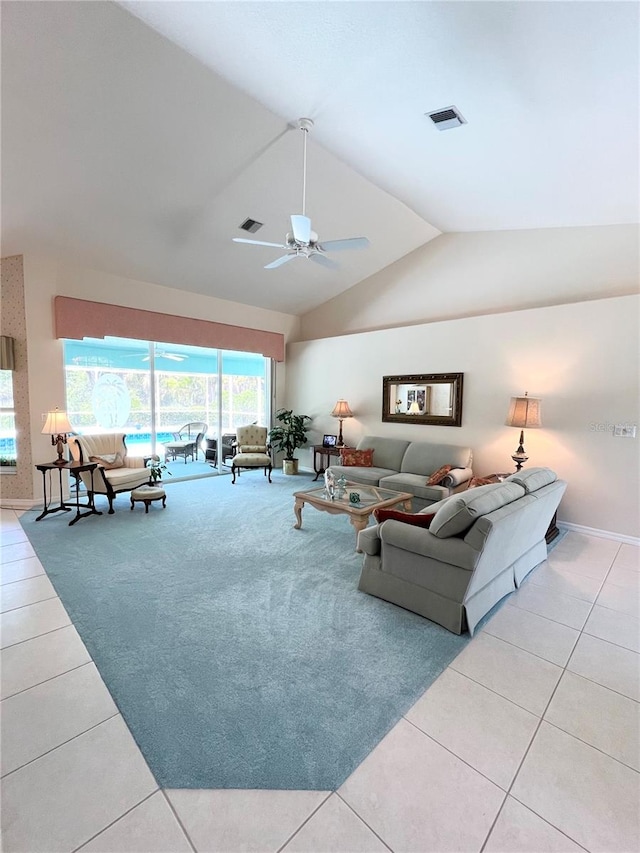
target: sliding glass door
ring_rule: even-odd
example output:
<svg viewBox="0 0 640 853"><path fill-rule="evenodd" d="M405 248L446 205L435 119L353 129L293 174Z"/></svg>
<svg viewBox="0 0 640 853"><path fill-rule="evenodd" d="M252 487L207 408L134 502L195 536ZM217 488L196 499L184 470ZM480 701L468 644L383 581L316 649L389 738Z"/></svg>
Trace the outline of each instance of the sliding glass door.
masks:
<svg viewBox="0 0 640 853"><path fill-rule="evenodd" d="M270 361L261 355L118 338L65 340L65 366L68 416L77 432L125 431L129 451L136 455L163 454L162 445L173 438L173 434L190 422L207 423L207 437L212 440L234 432L238 425L255 422L269 426Z"/></svg>

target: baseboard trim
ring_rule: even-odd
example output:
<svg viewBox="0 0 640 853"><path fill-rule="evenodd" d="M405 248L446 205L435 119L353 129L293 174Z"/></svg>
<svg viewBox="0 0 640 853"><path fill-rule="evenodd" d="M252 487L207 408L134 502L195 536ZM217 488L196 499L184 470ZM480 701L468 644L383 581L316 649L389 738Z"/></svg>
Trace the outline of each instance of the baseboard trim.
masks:
<svg viewBox="0 0 640 853"><path fill-rule="evenodd" d="M634 537L614 532L562 521L558 521L558 526L570 530L598 537L618 541L627 544L640 546L640 537Z"/></svg>
<svg viewBox="0 0 640 853"><path fill-rule="evenodd" d="M29 510L41 504L41 501L24 499L13 499L9 498L1 499L0 497L0 509Z"/></svg>

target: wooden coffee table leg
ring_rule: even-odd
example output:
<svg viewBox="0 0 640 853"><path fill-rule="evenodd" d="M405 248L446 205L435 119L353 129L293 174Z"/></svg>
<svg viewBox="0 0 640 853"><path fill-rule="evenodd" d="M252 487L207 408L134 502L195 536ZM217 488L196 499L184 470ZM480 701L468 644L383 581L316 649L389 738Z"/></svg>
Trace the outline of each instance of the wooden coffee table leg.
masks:
<svg viewBox="0 0 640 853"><path fill-rule="evenodd" d="M365 516L351 516L350 521L356 532L356 545L357 547L357 540L359 532L367 527L370 515ZM360 549L356 547L356 550L358 553L362 553Z"/></svg>
<svg viewBox="0 0 640 853"><path fill-rule="evenodd" d="M298 521L294 525L294 529L300 529L302 526L302 509L304 505L304 501L297 497L294 506L294 512Z"/></svg>

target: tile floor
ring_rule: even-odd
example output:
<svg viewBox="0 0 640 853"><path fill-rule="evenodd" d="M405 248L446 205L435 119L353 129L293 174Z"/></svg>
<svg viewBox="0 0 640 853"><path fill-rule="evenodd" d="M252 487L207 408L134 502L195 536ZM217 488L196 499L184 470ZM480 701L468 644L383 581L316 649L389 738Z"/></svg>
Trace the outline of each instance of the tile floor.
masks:
<svg viewBox="0 0 640 853"><path fill-rule="evenodd" d="M12 511L2 510L1 665L3 851L56 851L166 853L221 851L344 853L386 851L502 853L566 853L580 851L632 853L640 849L640 586L640 547L571 532L490 621L337 791L160 790Z"/></svg>

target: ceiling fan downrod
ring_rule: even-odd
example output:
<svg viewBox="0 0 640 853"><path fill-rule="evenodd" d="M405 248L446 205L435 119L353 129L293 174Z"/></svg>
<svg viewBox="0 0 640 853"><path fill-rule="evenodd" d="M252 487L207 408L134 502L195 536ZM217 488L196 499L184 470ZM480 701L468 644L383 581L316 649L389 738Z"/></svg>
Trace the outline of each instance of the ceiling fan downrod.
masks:
<svg viewBox="0 0 640 853"><path fill-rule="evenodd" d="M306 118L300 118L298 122L298 127L303 133L303 174L302 197L302 216L306 216L306 176L307 154L307 138L309 131L313 128L314 124L313 120Z"/></svg>

